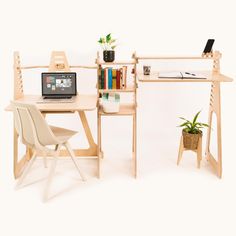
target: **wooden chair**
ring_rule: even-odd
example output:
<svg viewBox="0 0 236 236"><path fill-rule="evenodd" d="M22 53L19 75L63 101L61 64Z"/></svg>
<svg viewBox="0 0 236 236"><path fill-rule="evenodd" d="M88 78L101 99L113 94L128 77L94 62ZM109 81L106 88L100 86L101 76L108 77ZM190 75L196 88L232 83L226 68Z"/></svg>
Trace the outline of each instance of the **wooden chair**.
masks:
<svg viewBox="0 0 236 236"><path fill-rule="evenodd" d="M44 194L44 200L48 200L48 195L50 184L51 184L56 165L57 158L61 147L64 146L67 150L70 155L73 162L79 173L82 180L86 180L85 179L75 159L75 155L68 142L71 137L78 132L66 129L52 126L49 126L40 112L35 105L31 104L22 103L16 102L11 102L11 104L14 114L15 127L18 134L22 143L29 147L33 152L32 158L29 161L18 182L17 186L20 186L30 169L38 154L43 153L45 161L46 159L46 155L53 155L53 162L50 169L48 178L47 183ZM55 149L50 148L51 145L55 146Z"/></svg>

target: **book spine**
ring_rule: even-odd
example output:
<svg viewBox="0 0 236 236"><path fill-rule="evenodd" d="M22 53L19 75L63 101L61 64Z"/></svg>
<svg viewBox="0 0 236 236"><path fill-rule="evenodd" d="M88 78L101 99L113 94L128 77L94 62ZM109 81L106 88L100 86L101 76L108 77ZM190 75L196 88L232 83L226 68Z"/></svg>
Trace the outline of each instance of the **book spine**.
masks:
<svg viewBox="0 0 236 236"><path fill-rule="evenodd" d="M98 84L97 82L98 89L101 89L101 70L99 67L98 72Z"/></svg>
<svg viewBox="0 0 236 236"><path fill-rule="evenodd" d="M104 75L104 89L108 89L108 68L105 68L104 71L105 72Z"/></svg>
<svg viewBox="0 0 236 236"><path fill-rule="evenodd" d="M104 89L104 69L101 69L101 89Z"/></svg>
<svg viewBox="0 0 236 236"><path fill-rule="evenodd" d="M124 88L123 87L123 70L121 67L119 71L120 71L120 89Z"/></svg>
<svg viewBox="0 0 236 236"><path fill-rule="evenodd" d="M108 68L108 89L112 89L112 68Z"/></svg>
<svg viewBox="0 0 236 236"><path fill-rule="evenodd" d="M123 78L123 88L126 88L127 86L127 66L123 66L122 69L123 74L122 72Z"/></svg>
<svg viewBox="0 0 236 236"><path fill-rule="evenodd" d="M121 70L117 69L116 74L116 88L119 89L120 89L120 71Z"/></svg>
<svg viewBox="0 0 236 236"><path fill-rule="evenodd" d="M116 89L117 88L116 83L116 75L117 77L116 73L116 69L112 69L112 89Z"/></svg>

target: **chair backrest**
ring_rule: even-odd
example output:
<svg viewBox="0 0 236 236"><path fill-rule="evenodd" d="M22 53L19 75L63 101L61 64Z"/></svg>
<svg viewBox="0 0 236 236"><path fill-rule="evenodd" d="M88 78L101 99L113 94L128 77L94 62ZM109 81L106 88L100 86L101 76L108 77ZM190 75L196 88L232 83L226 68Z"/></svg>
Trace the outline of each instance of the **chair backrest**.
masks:
<svg viewBox="0 0 236 236"><path fill-rule="evenodd" d="M15 128L22 142L23 143L27 145L33 146L36 148L43 148L43 146L50 145L58 144L58 142L55 136L48 125L43 116L40 112L35 105L17 102L11 102L11 105L13 109L14 113Z"/></svg>

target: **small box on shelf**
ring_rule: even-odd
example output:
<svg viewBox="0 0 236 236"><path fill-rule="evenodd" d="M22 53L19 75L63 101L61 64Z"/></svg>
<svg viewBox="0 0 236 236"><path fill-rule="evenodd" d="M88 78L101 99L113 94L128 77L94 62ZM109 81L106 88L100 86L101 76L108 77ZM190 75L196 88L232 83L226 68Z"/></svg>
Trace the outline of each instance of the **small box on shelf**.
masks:
<svg viewBox="0 0 236 236"><path fill-rule="evenodd" d="M100 102L102 106L103 111L106 113L115 113L119 112L120 102L120 95L116 93L103 93L101 100L101 102Z"/></svg>

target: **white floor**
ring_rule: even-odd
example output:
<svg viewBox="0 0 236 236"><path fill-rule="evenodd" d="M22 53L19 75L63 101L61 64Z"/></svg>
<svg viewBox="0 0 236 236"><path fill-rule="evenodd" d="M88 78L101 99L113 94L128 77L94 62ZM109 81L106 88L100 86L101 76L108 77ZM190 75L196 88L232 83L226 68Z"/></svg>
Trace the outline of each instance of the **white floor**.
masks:
<svg viewBox="0 0 236 236"><path fill-rule="evenodd" d="M1 151L0 192L0 214L1 220L0 235L41 236L55 235L82 236L151 235L171 236L176 235L182 236L217 235L236 235L235 219L236 205L236 192L235 188L236 172L236 159L234 153L234 128L235 115L224 100L234 92L223 89L222 110L223 167L223 179L218 179L204 158L201 169L197 169L196 157L194 153L189 152L185 153L179 167L176 163L181 130L176 127L179 123L178 116L191 117L194 112L202 109L200 121L206 122L207 118L208 104L208 87L201 86L203 104L199 105L199 96L191 94L191 102L186 99L186 88L181 97L181 90L172 105L171 87L167 86L169 90L162 86L157 92L155 87L152 94L149 89L144 96L146 104L140 99L138 110L138 178L134 179L131 174L131 118L104 118L102 123L104 160L102 162L102 174L101 179L96 179L96 162L92 160L78 160L87 178L86 182L81 181L71 161L63 158L58 164L50 193L50 200L46 203L41 202L48 169L44 169L42 159L37 160L32 170L24 181L25 186L18 190L13 189L16 183L13 177L12 142L12 114L3 112L1 116L4 120L4 139ZM80 131L79 135L71 140L71 146L85 146L82 129L76 116L69 115L62 120L60 116L47 117L48 121L54 124L64 126L66 122L68 128L75 128ZM96 112L87 113L94 137L96 137ZM168 104L164 102L163 93L170 90L165 96L170 98ZM216 129L213 127L213 144L215 139ZM205 150L205 141L206 133L204 131L203 150ZM157 101L154 110L153 101ZM211 148L215 151L216 145Z"/></svg>
<svg viewBox="0 0 236 236"><path fill-rule="evenodd" d="M131 162L128 149L123 151L115 146L111 149L105 149L106 154L102 164L102 176L100 180L95 177L96 171L96 161L79 160L80 164L87 177L87 182L80 181L79 177L72 163L68 159L59 161L51 190L51 199L46 203L42 203L42 196L48 169L44 169L42 159L38 159L24 182L26 186L19 190L14 189L15 182L12 176L5 176L1 184L0 194L1 198L0 205L1 224L0 233L2 235L70 235L232 235L236 233L234 215L236 211L235 203L236 199L235 182L235 160L226 159L224 163L224 175L222 180L218 179L211 170L207 162L203 160L201 169L196 169L196 159L194 153L185 153L179 168L176 164L177 150L161 147L153 142L145 149L141 147L139 155L139 176L135 180L131 175ZM118 136L112 138L119 140ZM147 154L142 156L142 152Z"/></svg>

